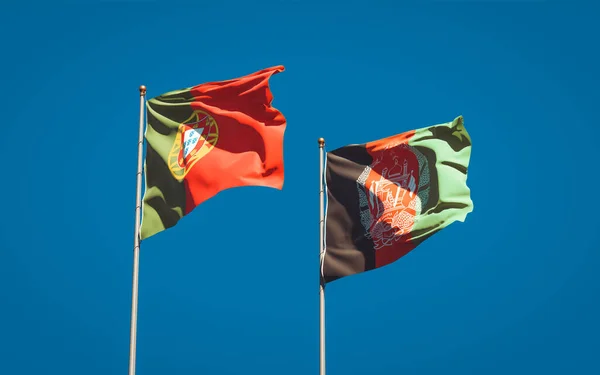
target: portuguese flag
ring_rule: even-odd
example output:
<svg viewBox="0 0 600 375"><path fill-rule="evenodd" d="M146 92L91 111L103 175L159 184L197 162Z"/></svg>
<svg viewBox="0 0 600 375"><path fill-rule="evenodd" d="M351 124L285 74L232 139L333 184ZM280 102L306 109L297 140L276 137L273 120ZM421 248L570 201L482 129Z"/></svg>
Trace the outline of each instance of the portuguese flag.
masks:
<svg viewBox="0 0 600 375"><path fill-rule="evenodd" d="M325 282L385 266L405 255L432 235L457 220L462 222L474 208L466 182L471 150L471 140L460 116L451 122L410 131L364 144L345 146L327 153L326 175L327 201L325 252L322 269Z"/></svg>
<svg viewBox="0 0 600 375"><path fill-rule="evenodd" d="M145 190L142 210L141 239L147 238L174 225L198 205L225 189L244 186L261 186L282 189L284 180L283 159L283 142L286 120L282 113L270 105L273 98L269 86L269 77L284 70L284 66L276 66L239 78L225 81L205 83L190 88L169 92L149 100L146 104L147 124L145 136L147 143L145 165Z"/></svg>

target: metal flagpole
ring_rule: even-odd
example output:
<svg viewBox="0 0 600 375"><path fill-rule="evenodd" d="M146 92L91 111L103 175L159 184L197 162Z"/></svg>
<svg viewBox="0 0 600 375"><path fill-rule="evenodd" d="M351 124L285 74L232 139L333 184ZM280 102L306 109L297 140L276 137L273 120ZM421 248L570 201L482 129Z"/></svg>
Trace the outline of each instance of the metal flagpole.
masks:
<svg viewBox="0 0 600 375"><path fill-rule="evenodd" d="M136 355L136 343L137 323L138 301L139 265L140 237L141 196L142 184L142 159L143 151L144 109L146 90L146 86L139 86L140 96L140 113L139 126L138 149L137 181L136 200L136 210L135 217L133 270L132 302L131 315L130 342L129 375L135 375Z"/></svg>
<svg viewBox="0 0 600 375"><path fill-rule="evenodd" d="M320 260L321 264L320 269L320 375L325 375L326 370L325 361L325 284L322 271L323 270L324 254L324 177L323 173L324 165L324 148L325 142L324 138L319 138L318 142L320 151Z"/></svg>

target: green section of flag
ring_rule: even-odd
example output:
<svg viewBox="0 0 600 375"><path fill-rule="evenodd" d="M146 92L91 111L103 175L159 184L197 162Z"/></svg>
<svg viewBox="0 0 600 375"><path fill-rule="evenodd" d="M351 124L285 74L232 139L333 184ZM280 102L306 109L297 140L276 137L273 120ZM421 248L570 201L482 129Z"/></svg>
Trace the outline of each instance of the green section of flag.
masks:
<svg viewBox="0 0 600 375"><path fill-rule="evenodd" d="M436 232L456 221L464 222L467 214L473 211L473 203L470 196L470 190L466 183L471 151L471 139L464 126L463 116L459 116L451 122L418 129L409 141L409 145L424 155L429 173L425 177L422 173L420 178L428 178L425 189L419 191L418 195L421 202L420 213L415 219L415 223L411 233L412 242L417 245Z"/></svg>
<svg viewBox="0 0 600 375"><path fill-rule="evenodd" d="M145 165L145 191L142 206L142 219L140 231L140 236L142 240L173 226L184 216L186 195L184 183L174 178L168 166L169 154L174 144L179 126L191 113L189 89L173 91L149 100L146 105L147 123L145 135L147 145Z"/></svg>

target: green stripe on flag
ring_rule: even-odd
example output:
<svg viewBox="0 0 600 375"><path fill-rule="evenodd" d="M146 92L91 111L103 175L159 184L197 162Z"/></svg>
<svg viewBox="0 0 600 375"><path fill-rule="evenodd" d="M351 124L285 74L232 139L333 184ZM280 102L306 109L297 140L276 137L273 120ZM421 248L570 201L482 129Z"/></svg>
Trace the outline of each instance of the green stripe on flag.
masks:
<svg viewBox="0 0 600 375"><path fill-rule="evenodd" d="M416 217L411 237L415 246L433 234L456 221L464 222L467 214L473 211L473 203L470 196L470 190L466 183L471 151L471 139L464 126L463 117L459 116L451 122L418 129L409 141L409 145L417 149L426 157L430 173L429 189L426 189L427 195L424 200L421 213Z"/></svg>

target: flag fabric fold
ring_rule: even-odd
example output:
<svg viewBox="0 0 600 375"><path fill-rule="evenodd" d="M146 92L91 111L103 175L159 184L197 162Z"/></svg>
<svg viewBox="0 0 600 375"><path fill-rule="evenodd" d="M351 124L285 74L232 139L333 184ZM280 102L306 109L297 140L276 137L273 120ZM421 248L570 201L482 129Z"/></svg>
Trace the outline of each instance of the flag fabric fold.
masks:
<svg viewBox="0 0 600 375"><path fill-rule="evenodd" d="M451 122L410 131L364 144L350 145L328 152L325 176L327 192L327 207L325 235L326 248L322 266L323 278L328 282L347 276L371 270L390 264L406 254L434 234L455 221L464 221L468 213L472 212L473 206L466 180L471 151L471 139L464 126L463 117L459 116Z"/></svg>
<svg viewBox="0 0 600 375"><path fill-rule="evenodd" d="M284 66L276 66L238 78L224 81L204 83L193 87L169 92L151 99L146 102L147 126L146 131L145 190L142 207L141 239L145 239L174 225L197 206L225 189L244 186L260 186L282 189L284 180L283 153L283 139L287 121L282 113L271 105L273 98L269 85L270 76L284 71Z"/></svg>

